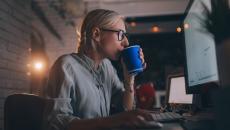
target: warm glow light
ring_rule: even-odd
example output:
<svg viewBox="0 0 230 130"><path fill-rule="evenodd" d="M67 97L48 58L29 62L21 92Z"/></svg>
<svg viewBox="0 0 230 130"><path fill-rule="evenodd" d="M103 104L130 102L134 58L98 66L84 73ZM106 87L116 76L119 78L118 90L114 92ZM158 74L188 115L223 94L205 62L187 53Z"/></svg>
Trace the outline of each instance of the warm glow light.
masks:
<svg viewBox="0 0 230 130"><path fill-rule="evenodd" d="M38 61L34 63L34 67L36 70L40 70L43 69L43 63L39 61Z"/></svg>
<svg viewBox="0 0 230 130"><path fill-rule="evenodd" d="M32 74L29 72L27 72L27 75L30 76Z"/></svg>
<svg viewBox="0 0 230 130"><path fill-rule="evenodd" d="M31 63L30 65L28 62L27 67L31 67Z"/></svg>
<svg viewBox="0 0 230 130"><path fill-rule="evenodd" d="M177 27L176 31L179 33L183 30L182 29L181 27Z"/></svg>
<svg viewBox="0 0 230 130"><path fill-rule="evenodd" d="M159 27L155 26L152 27L152 32L159 32Z"/></svg>
<svg viewBox="0 0 230 130"><path fill-rule="evenodd" d="M131 27L135 27L136 26L136 22L131 22L130 25Z"/></svg>
<svg viewBox="0 0 230 130"><path fill-rule="evenodd" d="M185 29L188 29L189 28L189 24L187 23L185 23L184 26Z"/></svg>

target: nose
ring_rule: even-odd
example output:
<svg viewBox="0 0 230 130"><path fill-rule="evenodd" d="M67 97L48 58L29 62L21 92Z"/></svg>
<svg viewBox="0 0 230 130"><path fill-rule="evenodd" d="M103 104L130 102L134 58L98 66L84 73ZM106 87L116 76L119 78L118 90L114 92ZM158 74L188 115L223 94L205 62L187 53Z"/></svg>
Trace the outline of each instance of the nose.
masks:
<svg viewBox="0 0 230 130"><path fill-rule="evenodd" d="M125 47L129 46L129 42L126 36L125 36L123 40L122 41L121 45L125 48Z"/></svg>

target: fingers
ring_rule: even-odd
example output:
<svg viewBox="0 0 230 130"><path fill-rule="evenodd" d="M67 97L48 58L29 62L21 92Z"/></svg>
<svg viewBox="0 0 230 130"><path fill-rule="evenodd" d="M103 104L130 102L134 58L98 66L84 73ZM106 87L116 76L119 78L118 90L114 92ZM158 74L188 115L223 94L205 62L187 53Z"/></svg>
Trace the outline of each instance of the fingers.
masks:
<svg viewBox="0 0 230 130"><path fill-rule="evenodd" d="M145 121L145 118L139 115L138 115L136 119L133 123L134 126L137 127L141 125L144 125Z"/></svg>
<svg viewBox="0 0 230 130"><path fill-rule="evenodd" d="M144 126L145 125L145 121L144 117L143 117L139 115L137 116L135 116L137 117L129 120L130 121L125 122L125 125L124 123L123 127L130 128L138 128L140 126Z"/></svg>
<svg viewBox="0 0 230 130"><path fill-rule="evenodd" d="M134 110L126 112L122 114L123 118L122 116L123 121L121 122L123 122L121 126L122 127L134 128L138 128L140 126L144 126L146 125L146 121L153 121L153 118L150 112L146 110L136 109L138 110Z"/></svg>
<svg viewBox="0 0 230 130"><path fill-rule="evenodd" d="M138 110L138 115L143 117L144 119L150 121L148 120L153 120L153 116L152 115L149 111L145 110L138 109L137 112Z"/></svg>
<svg viewBox="0 0 230 130"><path fill-rule="evenodd" d="M142 61L143 64L145 62L144 57L144 55L142 49L140 47L139 55L140 53L140 57Z"/></svg>
<svg viewBox="0 0 230 130"><path fill-rule="evenodd" d="M143 50L142 52L142 48L141 47L139 52L142 63L143 64L143 68L146 69L147 65L145 62Z"/></svg>
<svg viewBox="0 0 230 130"><path fill-rule="evenodd" d="M143 69L146 69L147 68L147 64L146 61L143 65Z"/></svg>
<svg viewBox="0 0 230 130"><path fill-rule="evenodd" d="M146 119L145 120L149 121L153 120L153 117L151 113L147 112L145 112L145 114L144 112L142 116Z"/></svg>

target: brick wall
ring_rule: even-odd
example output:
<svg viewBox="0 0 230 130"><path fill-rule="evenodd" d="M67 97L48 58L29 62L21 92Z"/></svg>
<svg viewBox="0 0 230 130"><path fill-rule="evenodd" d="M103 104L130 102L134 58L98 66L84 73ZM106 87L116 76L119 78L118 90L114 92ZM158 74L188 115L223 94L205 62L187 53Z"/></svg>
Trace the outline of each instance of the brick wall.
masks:
<svg viewBox="0 0 230 130"><path fill-rule="evenodd" d="M38 14L37 15L36 10L33 9L32 14L32 25L34 34L37 35L37 39L40 43L40 44L44 44L45 48L44 49L44 53L45 57L47 57L46 61L47 63L46 69L47 69L44 75L43 74L44 78L47 78L48 76L49 69L53 64L58 57L64 54L71 53L76 51L77 38L76 37L76 31L74 26L67 24L67 20L62 18L58 15L57 11L50 7L47 2L46 2L42 0L36 0L35 3L37 7L33 7L38 10L42 10L43 14ZM43 90L45 85L41 83L41 86L35 86L34 89L41 89L39 90L34 90L40 93L38 94L42 96ZM39 16L45 16L43 17L47 20L45 24L43 20L41 20ZM49 29L52 27L53 31ZM38 36L39 34L40 36L39 38Z"/></svg>
<svg viewBox="0 0 230 130"><path fill-rule="evenodd" d="M3 110L5 98L9 95L15 93L20 93L25 92L29 93L32 92L36 94L36 90L31 92L31 76L27 76L28 72L31 72L32 67L28 67L28 64L31 64L32 59L31 52L29 51L32 46L37 46L33 44L43 44L45 48L44 49L43 55L47 56L47 70L43 78L47 75L50 67L59 56L68 53L74 52L76 49L76 37L75 28L67 24L66 21L59 16L56 11L49 7L47 3L43 0L37 0L39 5L50 23L56 32L60 37L59 39L52 33L42 21L36 13L32 10L31 5L31 0L0 0L0 130L3 130ZM35 35L37 42L31 42L31 34Z"/></svg>
<svg viewBox="0 0 230 130"><path fill-rule="evenodd" d="M76 50L76 43L77 45L76 36L76 32L75 27L72 26L67 23L67 20L61 18L56 11L52 8L45 2L42 0L36 0L37 5L41 8L45 15L45 16L48 20L48 21L52 26L61 39L59 39L53 34L47 28L37 15L33 13L32 24L33 27L41 34L44 39L45 47L45 53L47 54L48 58L49 65L47 66L51 67L55 60L61 55L68 53L75 52Z"/></svg>
<svg viewBox="0 0 230 130"><path fill-rule="evenodd" d="M30 77L27 76L27 70L28 72L27 64L31 53L27 50L30 48L30 22L31 18L30 13L30 0L1 0L0 3L0 130L3 129L3 109L5 98L9 95L14 93L29 92Z"/></svg>

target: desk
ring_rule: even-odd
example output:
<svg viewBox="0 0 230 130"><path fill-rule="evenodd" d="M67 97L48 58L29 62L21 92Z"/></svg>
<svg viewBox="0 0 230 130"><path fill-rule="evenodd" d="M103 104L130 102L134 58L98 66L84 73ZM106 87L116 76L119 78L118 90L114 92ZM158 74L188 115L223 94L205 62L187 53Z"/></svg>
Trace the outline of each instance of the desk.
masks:
<svg viewBox="0 0 230 130"><path fill-rule="evenodd" d="M164 126L159 130L184 130L184 128L179 124L181 123L163 123Z"/></svg>
<svg viewBox="0 0 230 130"><path fill-rule="evenodd" d="M181 127L180 123L163 123L164 126L161 128L154 128L150 129L152 128L144 129L139 128L137 129L126 129L128 128L121 129L117 128L119 129L111 129L114 130L184 130L182 126Z"/></svg>
<svg viewBox="0 0 230 130"><path fill-rule="evenodd" d="M135 129L138 130L184 130L184 128L179 124L181 123L163 123L164 126L161 128L155 129L157 128L150 129L152 128L148 129Z"/></svg>
<svg viewBox="0 0 230 130"><path fill-rule="evenodd" d="M185 119L182 124L183 128L186 130L216 130L216 122L215 117L213 112L205 111L201 112L200 112L192 116L185 117Z"/></svg>
<svg viewBox="0 0 230 130"><path fill-rule="evenodd" d="M177 123L163 123L164 126L161 128L155 129L157 128L139 129L126 129L128 128L122 129L111 129L114 130L216 130L215 123L212 123L213 119L212 121L208 120L204 120L200 121L186 121L183 123L175 122Z"/></svg>
<svg viewBox="0 0 230 130"><path fill-rule="evenodd" d="M200 121L185 121L182 123L177 122L175 123L163 123L164 126L162 128L158 129L135 129L138 130L216 130L216 128L215 124L213 120L202 120Z"/></svg>
<svg viewBox="0 0 230 130"><path fill-rule="evenodd" d="M196 115L187 117L185 117L185 120L171 123L163 123L163 127L161 128L155 129L157 128L139 129L128 129L129 130L216 130L216 122L215 122L213 114L204 112L205 113L200 113ZM127 129L112 129L115 130L128 130Z"/></svg>

